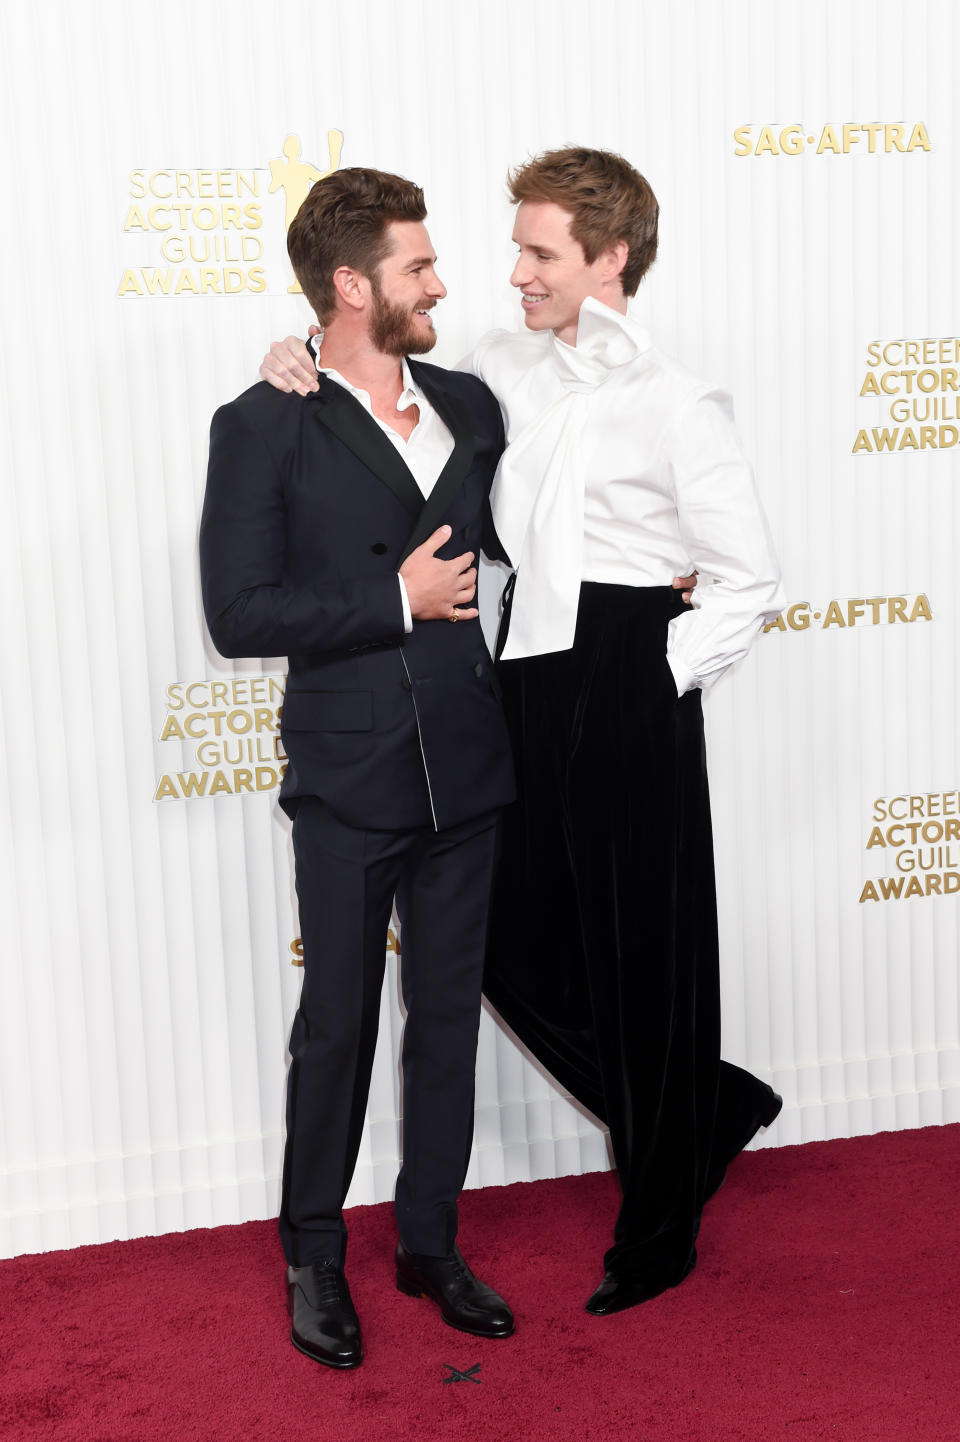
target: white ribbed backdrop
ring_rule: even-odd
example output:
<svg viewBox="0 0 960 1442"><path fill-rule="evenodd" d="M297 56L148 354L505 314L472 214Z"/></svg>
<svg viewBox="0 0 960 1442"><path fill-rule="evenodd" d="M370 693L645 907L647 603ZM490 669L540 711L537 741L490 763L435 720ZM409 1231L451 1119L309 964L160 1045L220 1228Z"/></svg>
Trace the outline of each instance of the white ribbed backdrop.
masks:
<svg viewBox="0 0 960 1442"><path fill-rule="evenodd" d="M344 132L343 162L400 171L425 185L447 298L436 359L452 364L487 327L516 324L504 171L533 150L573 141L619 149L644 170L662 202L661 254L638 303L662 348L731 389L783 562L789 598L823 612L836 600L925 594L933 620L771 632L707 702L720 892L726 1055L772 1079L787 1104L766 1145L960 1120L957 947L960 894L860 903L865 880L896 872L884 849L866 850L875 798L957 791L957 450L851 455L858 429L885 424L890 402L859 395L872 340L954 336L960 329L957 287L960 18L950 0L726 0L350 0L198 0L136 4L49 2L0 14L0 124L6 201L0 235L2 528L0 532L2 751L0 1070L0 1253L9 1254L268 1216L277 1210L286 1037L299 986L289 835L272 793L154 802L159 777L193 767L196 745L160 740L168 684L277 673L280 659L222 662L203 633L194 548L212 410L251 383L268 340L307 326L306 303L286 293L282 193L268 195L269 164L292 133L313 165L326 169L328 129ZM124 271L160 266L165 235L126 230L133 171L257 172L264 293L119 296ZM606 1167L605 1139L484 1015L472 1187ZM351 1201L389 1198L397 1168L399 1007L392 953L369 1116ZM734 128L798 125L804 137L844 123L924 124L931 148L868 154L865 131L848 153L735 155Z"/></svg>

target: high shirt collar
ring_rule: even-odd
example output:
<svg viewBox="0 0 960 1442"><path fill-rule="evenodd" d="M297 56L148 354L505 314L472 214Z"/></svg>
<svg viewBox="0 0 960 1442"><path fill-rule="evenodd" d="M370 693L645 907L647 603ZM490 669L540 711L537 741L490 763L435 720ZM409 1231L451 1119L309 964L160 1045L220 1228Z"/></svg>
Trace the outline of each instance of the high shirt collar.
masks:
<svg viewBox="0 0 960 1442"><path fill-rule="evenodd" d="M579 313L576 346L571 346L551 332L552 352L554 364L562 380L572 388L593 388L603 382L611 371L629 363L651 348L651 339L648 332L629 314L623 314L588 296L582 303Z"/></svg>

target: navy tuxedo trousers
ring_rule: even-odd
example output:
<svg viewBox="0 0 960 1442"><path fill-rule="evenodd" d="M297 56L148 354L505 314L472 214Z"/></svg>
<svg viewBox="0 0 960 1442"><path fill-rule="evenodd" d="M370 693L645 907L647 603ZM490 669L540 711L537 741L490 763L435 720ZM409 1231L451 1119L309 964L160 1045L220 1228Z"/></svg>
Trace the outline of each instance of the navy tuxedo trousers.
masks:
<svg viewBox="0 0 960 1442"><path fill-rule="evenodd" d="M437 1256L450 1252L457 1234L457 1200L465 1178L472 1143L476 1052L488 913L498 846L498 812L438 832L426 827L389 832L348 827L320 799L303 798L294 817L293 838L304 960L301 1000L292 1028L280 1232L287 1261L302 1266L327 1257L342 1265L347 1242L342 1207L353 1175L361 1137L378 1028L388 926L395 897L401 925L401 983L406 1016L402 1045L403 1119L402 1165L395 1194L399 1236L410 1251Z"/></svg>

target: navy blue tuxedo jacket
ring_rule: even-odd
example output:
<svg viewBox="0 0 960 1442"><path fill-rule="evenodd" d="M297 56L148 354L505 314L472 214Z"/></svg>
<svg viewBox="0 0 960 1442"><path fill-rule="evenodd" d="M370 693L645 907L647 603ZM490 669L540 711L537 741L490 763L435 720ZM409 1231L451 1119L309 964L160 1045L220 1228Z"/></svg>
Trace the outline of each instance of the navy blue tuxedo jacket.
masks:
<svg viewBox="0 0 960 1442"><path fill-rule="evenodd" d="M390 829L427 825L442 829L507 804L514 796L509 745L493 666L478 622L416 621L406 636L397 571L408 553L445 523L453 529L440 557L497 549L489 533L489 490L504 442L499 406L485 386L472 376L411 360L410 370L455 438L455 448L426 503L399 452L353 396L323 375L318 392L305 398L259 383L216 412L212 423L207 484L199 537L204 612L213 642L225 657L287 655L289 670L280 728L289 761L279 799L291 815L303 795L322 798L351 826Z"/></svg>

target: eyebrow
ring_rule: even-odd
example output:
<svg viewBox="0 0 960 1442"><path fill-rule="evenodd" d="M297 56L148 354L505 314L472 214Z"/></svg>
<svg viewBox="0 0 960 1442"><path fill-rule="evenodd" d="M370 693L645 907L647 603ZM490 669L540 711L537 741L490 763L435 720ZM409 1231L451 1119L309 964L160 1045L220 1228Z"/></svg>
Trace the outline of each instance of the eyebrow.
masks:
<svg viewBox="0 0 960 1442"><path fill-rule="evenodd" d="M409 270L415 268L436 263L438 257L435 255L431 256L423 256L410 261L405 269Z"/></svg>

